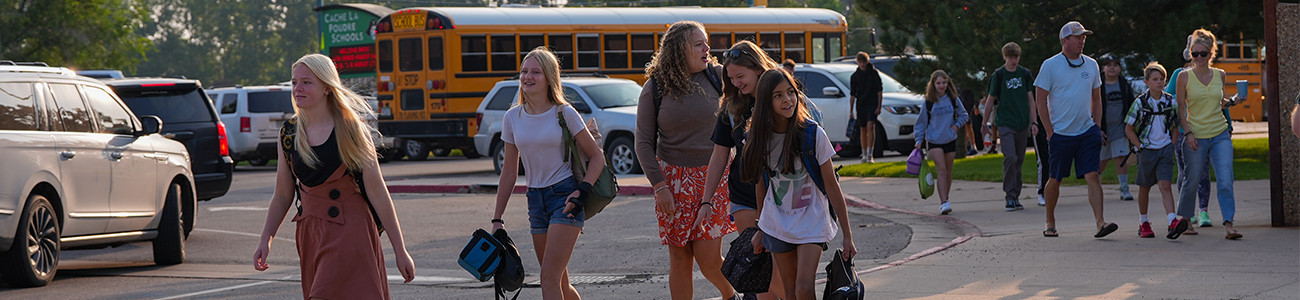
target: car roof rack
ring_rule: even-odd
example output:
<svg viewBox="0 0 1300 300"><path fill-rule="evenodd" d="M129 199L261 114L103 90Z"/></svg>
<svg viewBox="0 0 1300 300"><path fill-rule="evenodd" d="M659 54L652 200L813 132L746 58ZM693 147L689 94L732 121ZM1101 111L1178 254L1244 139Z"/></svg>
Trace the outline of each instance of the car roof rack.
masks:
<svg viewBox="0 0 1300 300"><path fill-rule="evenodd" d="M48 63L42 62L17 62L10 60L0 60L0 65L24 66L32 66L49 67Z"/></svg>

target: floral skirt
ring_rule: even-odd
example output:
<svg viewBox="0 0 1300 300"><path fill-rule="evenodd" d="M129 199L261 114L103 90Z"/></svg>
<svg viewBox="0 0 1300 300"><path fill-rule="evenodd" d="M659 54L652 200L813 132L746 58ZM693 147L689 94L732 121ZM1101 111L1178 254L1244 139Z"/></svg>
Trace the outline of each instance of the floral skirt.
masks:
<svg viewBox="0 0 1300 300"><path fill-rule="evenodd" d="M676 212L670 215L656 210L661 243L669 246L685 247L689 241L717 239L736 230L734 223L730 220L729 209L730 205L727 178L728 170L724 169L720 184L714 195L710 195L712 206L712 214L710 218L702 222L700 227L692 228L697 217L703 195L707 166L687 168L673 165L659 160L660 167L666 179L669 190L673 193Z"/></svg>

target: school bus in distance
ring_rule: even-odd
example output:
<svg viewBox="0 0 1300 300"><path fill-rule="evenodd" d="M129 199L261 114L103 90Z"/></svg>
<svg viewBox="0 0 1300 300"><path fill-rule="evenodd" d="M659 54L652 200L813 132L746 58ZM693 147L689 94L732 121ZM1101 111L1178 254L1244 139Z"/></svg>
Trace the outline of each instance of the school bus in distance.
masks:
<svg viewBox="0 0 1300 300"><path fill-rule="evenodd" d="M1224 70L1226 74L1224 82L1224 94L1228 96L1237 95L1237 80L1248 80L1248 85L1247 95L1245 99L1229 109L1231 119L1246 122L1259 122L1264 120L1265 114L1264 96L1262 92L1263 69L1264 61L1258 41L1252 40L1243 40L1236 43L1219 43L1218 56L1213 66Z"/></svg>
<svg viewBox="0 0 1300 300"><path fill-rule="evenodd" d="M475 110L496 82L517 75L521 59L529 50L546 45L556 53L564 73L587 73L645 83L644 68L656 51L662 34L670 24L680 20L693 20L705 24L713 54L718 57L736 41L753 40L778 61L787 58L803 63L829 62L846 54L844 42L847 26L843 15L830 10L813 8L714 8L692 7L634 8L467 7L403 8L380 19L376 24L377 90L381 134L401 139L402 154L417 160L425 158L431 149L460 149L469 158L479 157L472 143L480 124Z"/></svg>

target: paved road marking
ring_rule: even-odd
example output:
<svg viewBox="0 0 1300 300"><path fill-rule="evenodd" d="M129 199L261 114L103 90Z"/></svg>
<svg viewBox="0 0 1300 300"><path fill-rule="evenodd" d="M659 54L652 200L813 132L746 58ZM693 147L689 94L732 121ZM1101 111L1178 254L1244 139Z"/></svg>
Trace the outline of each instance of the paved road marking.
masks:
<svg viewBox="0 0 1300 300"><path fill-rule="evenodd" d="M184 298L213 293L233 290L256 286L261 285L278 282L278 280L286 280L294 276L292 275L278 279L277 281L262 281L226 287L207 290L162 298L156 300L163 300Z"/></svg>
<svg viewBox="0 0 1300 300"><path fill-rule="evenodd" d="M265 207L210 207L206 209L211 212L226 211L265 211L269 208Z"/></svg>
<svg viewBox="0 0 1300 300"><path fill-rule="evenodd" d="M254 237L261 238L260 234L241 232L231 231L212 229L199 228L195 228L194 231L200 231L221 233L237 235ZM287 241L291 242L295 242L293 239L281 237L276 237L274 239Z"/></svg>

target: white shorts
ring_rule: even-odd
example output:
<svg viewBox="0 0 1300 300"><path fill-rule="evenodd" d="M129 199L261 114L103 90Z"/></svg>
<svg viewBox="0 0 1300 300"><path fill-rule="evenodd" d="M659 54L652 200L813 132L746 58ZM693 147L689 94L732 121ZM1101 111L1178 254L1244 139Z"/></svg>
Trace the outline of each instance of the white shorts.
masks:
<svg viewBox="0 0 1300 300"><path fill-rule="evenodd" d="M1129 155L1130 151L1129 143L1127 139L1118 139L1102 145L1102 148L1100 152L1100 159L1104 161Z"/></svg>

